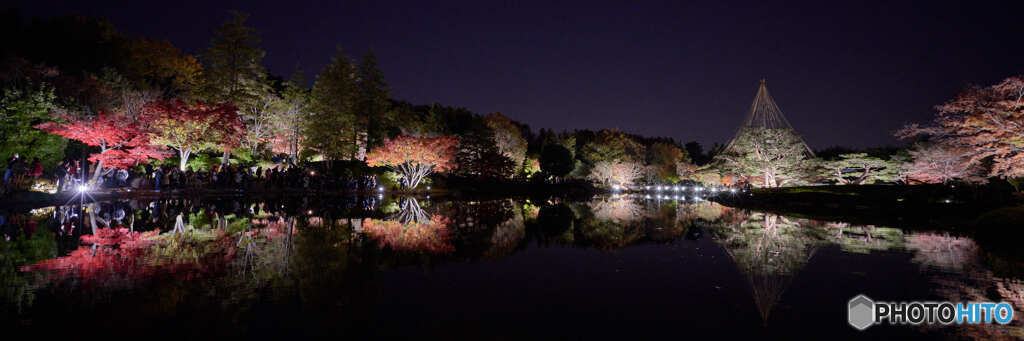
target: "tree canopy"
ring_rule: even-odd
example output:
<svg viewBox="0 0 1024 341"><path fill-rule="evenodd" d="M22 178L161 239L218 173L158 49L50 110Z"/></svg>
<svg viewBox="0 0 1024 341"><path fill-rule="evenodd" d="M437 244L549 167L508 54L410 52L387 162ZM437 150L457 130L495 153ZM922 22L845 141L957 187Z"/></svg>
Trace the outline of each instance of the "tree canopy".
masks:
<svg viewBox="0 0 1024 341"><path fill-rule="evenodd" d="M756 127L745 127L738 134L732 147L721 154L724 169L746 177L761 177L763 185L767 187L777 187L797 180L805 176L811 165L807 162L806 149L800 137L788 129L783 129Z"/></svg>

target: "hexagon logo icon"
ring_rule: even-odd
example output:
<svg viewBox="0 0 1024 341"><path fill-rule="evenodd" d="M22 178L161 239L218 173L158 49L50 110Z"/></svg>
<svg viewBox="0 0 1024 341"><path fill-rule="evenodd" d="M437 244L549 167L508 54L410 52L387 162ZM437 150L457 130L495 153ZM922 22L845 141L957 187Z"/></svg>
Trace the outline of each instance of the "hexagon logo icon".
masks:
<svg viewBox="0 0 1024 341"><path fill-rule="evenodd" d="M874 316L873 317L874 303L870 298L861 294L851 299L848 303L848 323L853 327L859 330L864 330L873 324Z"/></svg>

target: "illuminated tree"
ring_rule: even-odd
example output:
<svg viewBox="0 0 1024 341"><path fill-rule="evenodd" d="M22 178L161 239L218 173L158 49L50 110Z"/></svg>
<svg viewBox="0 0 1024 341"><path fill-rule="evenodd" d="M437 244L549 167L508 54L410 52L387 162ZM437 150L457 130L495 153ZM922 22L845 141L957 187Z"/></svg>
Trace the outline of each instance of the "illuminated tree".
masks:
<svg viewBox="0 0 1024 341"><path fill-rule="evenodd" d="M269 91L259 91L251 104L247 106L241 111L239 116L244 126L245 132L243 142L246 148L250 149L253 155L257 154L260 146L269 141L272 135L273 121L273 107L282 99Z"/></svg>
<svg viewBox="0 0 1024 341"><path fill-rule="evenodd" d="M458 150L456 158L460 175L474 177L482 179L502 179L512 177L517 164L500 152L494 141L494 131L480 121L475 121L469 131L460 135Z"/></svg>
<svg viewBox="0 0 1024 341"><path fill-rule="evenodd" d="M386 166L403 176L405 180L404 184L409 188L416 188L423 179L434 172L444 172L456 167L455 156L458 139L450 136L445 136L430 138L400 136L393 139L385 139L383 145L372 150L367 156L366 163L371 166Z"/></svg>
<svg viewBox="0 0 1024 341"><path fill-rule="evenodd" d="M946 183L955 179L960 179L972 182L981 180L976 177L977 170L970 162L970 152L962 149L937 143L932 144L919 144L909 152L913 160L907 171L907 177L912 180L927 183Z"/></svg>
<svg viewBox="0 0 1024 341"><path fill-rule="evenodd" d="M954 99L936 107L938 114L932 126L909 125L897 132L897 136L904 138L916 136L930 136L937 142L947 145L965 155L970 165L979 165L989 158L993 162L988 176L1009 177L1024 177L1024 76L1009 77L998 84L987 87L972 87L958 94Z"/></svg>
<svg viewBox="0 0 1024 341"><path fill-rule="evenodd" d="M680 162L676 164L676 176L681 180L695 180L694 175L697 170L697 166L693 164L686 162Z"/></svg>
<svg viewBox="0 0 1024 341"><path fill-rule="evenodd" d="M758 127L744 127L738 134L731 148L719 156L725 161L723 165L726 170L742 176L755 177L763 177L763 185L767 187L776 187L796 181L805 176L810 167L806 159L806 148L799 136L788 129L781 129Z"/></svg>
<svg viewBox="0 0 1024 341"><path fill-rule="evenodd" d="M877 181L889 182L898 180L901 163L897 160L885 160L880 158L868 156L866 153L849 153L839 155L836 160L823 162L823 168L822 175L831 178L838 183L843 184L862 184Z"/></svg>
<svg viewBox="0 0 1024 341"><path fill-rule="evenodd" d="M635 163L629 162L599 161L593 168L589 177L591 180L610 185L632 185L634 181L642 177L644 173L643 167Z"/></svg>
<svg viewBox="0 0 1024 341"><path fill-rule="evenodd" d="M304 140L302 129L311 102L309 91L301 86L303 82L302 70L298 69L289 81L285 83L282 97L277 100L272 107L271 116L271 121L273 136L271 140L271 149L276 153L284 153L290 156L293 163L297 160L301 145Z"/></svg>
<svg viewBox="0 0 1024 341"><path fill-rule="evenodd" d="M202 103L189 104L179 100L172 101L159 101L149 104L146 110L151 129L150 136L153 143L169 147L177 151L180 158L179 168L183 171L187 168L187 162L191 154L204 150L229 150L236 147L240 137L244 135L244 129L238 118L236 107L230 104L210 105Z"/></svg>
<svg viewBox="0 0 1024 341"><path fill-rule="evenodd" d="M67 140L32 128L53 120L50 114L54 107L54 97L52 89L41 87L36 89L24 91L10 88L4 90L3 95L0 99L0 156L8 157L14 153L27 157L39 157L43 165L48 168L62 158ZM7 167L3 163L0 167Z"/></svg>
<svg viewBox="0 0 1024 341"><path fill-rule="evenodd" d="M583 146L581 153L583 159L593 165L601 161L643 162L645 154L645 147L635 141L630 137L623 133L616 130L602 130L598 132L593 140Z"/></svg>
<svg viewBox="0 0 1024 341"><path fill-rule="evenodd" d="M119 116L102 113L94 117L78 117L66 116L63 120L69 123L61 123L49 122L37 125L37 129L100 148L100 152L89 155L89 161L96 163L95 171L92 177L93 181L102 175L116 168L124 169L142 163L147 163L149 158L162 160L167 156L166 152L150 139L150 120L129 120Z"/></svg>
<svg viewBox="0 0 1024 341"><path fill-rule="evenodd" d="M527 146L527 141L523 138L520 130L511 119L499 113L491 113L484 118L488 127L494 132L493 140L495 145L500 153L512 161L517 171L523 164L526 156Z"/></svg>
<svg viewBox="0 0 1024 341"><path fill-rule="evenodd" d="M648 148L647 155L647 163L654 168L655 174L654 174L658 181L667 181L678 180L677 175L677 164L689 160L684 151L672 144L663 142L656 142Z"/></svg>
<svg viewBox="0 0 1024 341"><path fill-rule="evenodd" d="M119 59L120 63L119 69L124 76L132 81L137 89L152 86L163 88L171 95L190 90L197 86L201 75L201 67L197 60L192 56L184 54L168 41L143 38L135 38L128 41L126 45L127 57Z"/></svg>

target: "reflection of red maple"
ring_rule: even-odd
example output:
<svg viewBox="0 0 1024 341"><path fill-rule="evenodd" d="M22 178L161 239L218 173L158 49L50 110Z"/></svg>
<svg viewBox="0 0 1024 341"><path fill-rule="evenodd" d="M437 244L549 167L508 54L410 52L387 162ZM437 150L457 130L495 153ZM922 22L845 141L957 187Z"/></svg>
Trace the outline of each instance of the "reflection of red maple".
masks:
<svg viewBox="0 0 1024 341"><path fill-rule="evenodd" d="M102 228L94 235L86 235L82 237L82 246L67 256L42 261L32 265L22 267L20 271L33 272L50 272L50 280L57 281L65 279L80 279L83 285L93 285L105 287L130 286L135 282L153 279L157 276L170 276L190 278L219 268L233 258L234 252L232 239L222 235L212 241L219 252L210 253L201 258L179 258L157 253L157 245L168 246L170 239L162 239L158 237L159 231L139 233L124 228L114 229Z"/></svg>
<svg viewBox="0 0 1024 341"><path fill-rule="evenodd" d="M451 220L435 214L429 221L404 224L396 220L364 219L363 224L363 232L372 238L377 239L382 247L387 246L396 251L405 251L403 250L437 253L449 253L455 251L451 243L451 235L449 227Z"/></svg>

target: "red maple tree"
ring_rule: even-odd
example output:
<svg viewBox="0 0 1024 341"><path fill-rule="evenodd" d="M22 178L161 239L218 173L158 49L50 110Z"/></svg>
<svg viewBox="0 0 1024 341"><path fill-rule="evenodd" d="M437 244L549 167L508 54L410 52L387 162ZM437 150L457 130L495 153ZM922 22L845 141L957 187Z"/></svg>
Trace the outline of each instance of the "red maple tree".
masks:
<svg viewBox="0 0 1024 341"><path fill-rule="evenodd" d="M386 166L405 177L404 185L409 188L416 188L423 179L434 172L442 172L450 170L456 167L455 157L458 139L452 136L443 136L431 138L406 136L400 136L393 139L385 139L383 145L374 149L366 155L366 163L371 166Z"/></svg>
<svg viewBox="0 0 1024 341"><path fill-rule="evenodd" d="M62 118L66 123L47 122L34 126L37 129L100 148L100 152L91 154L88 160L96 163L96 170L93 176L93 181L104 173L116 168L124 169L142 163L147 163L150 158L163 160L168 154L160 147L151 143L149 133L148 122L143 119L133 120L120 116L101 112L95 116L73 116L69 115Z"/></svg>

